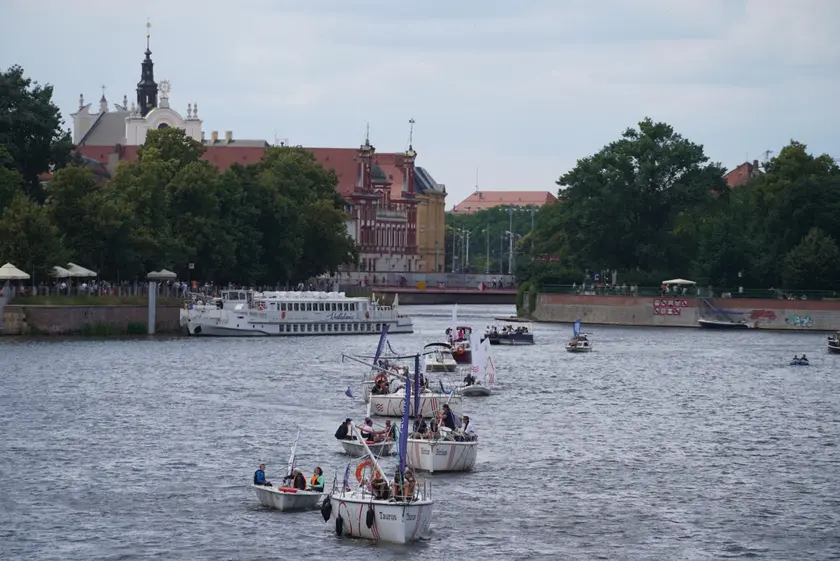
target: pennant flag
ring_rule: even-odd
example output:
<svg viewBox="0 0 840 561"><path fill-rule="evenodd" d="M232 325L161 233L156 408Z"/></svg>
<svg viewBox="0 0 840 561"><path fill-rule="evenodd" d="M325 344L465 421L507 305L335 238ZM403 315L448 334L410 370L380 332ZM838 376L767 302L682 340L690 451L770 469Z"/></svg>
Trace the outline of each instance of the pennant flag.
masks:
<svg viewBox="0 0 840 561"><path fill-rule="evenodd" d="M579 319L575 321L573 329L573 335L577 337L580 333L580 328L582 321L583 320Z"/></svg>
<svg viewBox="0 0 840 561"><path fill-rule="evenodd" d="M350 385L348 384L346 389L344 393L346 393L344 394L350 398L352 398L354 397L351 391Z"/></svg>

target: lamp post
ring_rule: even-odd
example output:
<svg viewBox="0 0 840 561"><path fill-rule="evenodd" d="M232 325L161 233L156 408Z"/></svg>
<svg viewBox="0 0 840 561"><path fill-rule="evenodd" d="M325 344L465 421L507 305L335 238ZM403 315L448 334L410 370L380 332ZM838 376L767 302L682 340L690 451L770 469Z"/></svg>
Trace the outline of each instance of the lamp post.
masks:
<svg viewBox="0 0 840 561"><path fill-rule="evenodd" d="M469 266L469 243L471 232L466 230L464 235L466 236L465 251L465 255L462 269L462 273L468 272Z"/></svg>
<svg viewBox="0 0 840 561"><path fill-rule="evenodd" d="M485 274L490 274L490 236L489 238L490 230L489 223L485 229L486 237L486 261Z"/></svg>

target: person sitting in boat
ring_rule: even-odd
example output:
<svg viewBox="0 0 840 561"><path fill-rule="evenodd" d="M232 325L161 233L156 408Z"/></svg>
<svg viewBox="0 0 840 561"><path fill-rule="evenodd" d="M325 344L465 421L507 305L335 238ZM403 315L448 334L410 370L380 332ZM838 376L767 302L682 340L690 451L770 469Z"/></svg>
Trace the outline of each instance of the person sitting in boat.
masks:
<svg viewBox="0 0 840 561"><path fill-rule="evenodd" d="M367 417L364 421L364 424L358 427L359 430L363 439L367 441L372 441L375 433L373 427L371 418Z"/></svg>
<svg viewBox="0 0 840 561"><path fill-rule="evenodd" d="M339 426L334 435L336 439L343 440L354 440L355 438L351 433L350 427L352 426L352 419L348 418Z"/></svg>
<svg viewBox="0 0 840 561"><path fill-rule="evenodd" d="M387 500L390 495L389 483L383 478L381 473L377 472L374 478L371 482L371 491L375 499L380 500Z"/></svg>
<svg viewBox="0 0 840 561"><path fill-rule="evenodd" d="M254 484L264 486L271 486L272 484L266 480L265 475L265 464L260 464L254 475Z"/></svg>
<svg viewBox="0 0 840 561"><path fill-rule="evenodd" d="M386 420L384 433L382 435L382 441L394 441L396 438L396 432L395 425L391 424L391 420Z"/></svg>
<svg viewBox="0 0 840 561"><path fill-rule="evenodd" d="M305 476L303 474L300 469L294 469L291 475L284 476L284 481L290 481L293 488L300 490L306 490L307 485Z"/></svg>
<svg viewBox="0 0 840 561"><path fill-rule="evenodd" d="M804 362L808 362L808 359L805 354L803 354L800 360Z"/></svg>
<svg viewBox="0 0 840 561"><path fill-rule="evenodd" d="M415 436L419 436L421 437L428 433L429 428L425 418L420 418L419 420L415 419L413 426L413 432Z"/></svg>
<svg viewBox="0 0 840 561"><path fill-rule="evenodd" d="M476 382L476 377L471 374L473 373L467 373L467 374L464 379L464 384L467 386L471 386L475 384Z"/></svg>
<svg viewBox="0 0 840 561"><path fill-rule="evenodd" d="M454 416L448 404L443 404L443 411L442 420L443 426L445 426L451 430L455 430L456 428Z"/></svg>
<svg viewBox="0 0 840 561"><path fill-rule="evenodd" d="M404 478L398 468L395 473L392 485L394 499L400 501L406 499L405 491L406 487L404 483Z"/></svg>
<svg viewBox="0 0 840 561"><path fill-rule="evenodd" d="M469 416L465 415L462 418L462 426L461 430L463 434L464 440L469 441L475 441L477 438L474 427L471 423Z"/></svg>
<svg viewBox="0 0 840 561"><path fill-rule="evenodd" d="M323 473L322 469L318 465L314 469L313 474L310 480L310 490L319 492L323 492L324 488L324 484Z"/></svg>

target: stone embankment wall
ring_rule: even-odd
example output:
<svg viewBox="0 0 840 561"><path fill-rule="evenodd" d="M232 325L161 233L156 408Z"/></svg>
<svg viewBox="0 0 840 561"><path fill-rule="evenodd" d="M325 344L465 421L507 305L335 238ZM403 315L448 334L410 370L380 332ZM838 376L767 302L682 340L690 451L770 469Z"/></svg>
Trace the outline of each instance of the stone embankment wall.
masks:
<svg viewBox="0 0 840 561"><path fill-rule="evenodd" d="M669 298L551 294L538 294L536 309L532 315L537 321L570 323L582 318L584 324L598 324L628 326L669 327L699 327L697 320L701 318L701 301L691 297ZM760 329L831 331L840 330L840 301L825 301L725 298L710 301L715 308L726 311L733 320L743 319Z"/></svg>
<svg viewBox="0 0 840 561"><path fill-rule="evenodd" d="M88 332L137 333L141 331L145 334L145 329L140 330L139 326L146 326L148 318L148 306L70 306L6 305L3 311L3 334L11 335L62 334L75 334ZM176 306L158 306L156 312L156 333L178 332L180 326L180 308Z"/></svg>

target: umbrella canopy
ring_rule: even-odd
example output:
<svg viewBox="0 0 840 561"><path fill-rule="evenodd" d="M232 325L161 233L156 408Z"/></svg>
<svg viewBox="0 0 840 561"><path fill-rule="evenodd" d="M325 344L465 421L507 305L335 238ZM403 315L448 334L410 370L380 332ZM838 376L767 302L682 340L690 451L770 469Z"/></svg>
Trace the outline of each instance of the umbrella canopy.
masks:
<svg viewBox="0 0 840 561"><path fill-rule="evenodd" d="M696 282L694 281L682 279L671 279L673 280L669 280L663 281L663 284L668 285L696 285Z"/></svg>
<svg viewBox="0 0 840 561"><path fill-rule="evenodd" d="M161 269L163 270L150 272L147 276L147 280L173 280L177 278L177 274L165 269Z"/></svg>
<svg viewBox="0 0 840 561"><path fill-rule="evenodd" d="M70 273L72 277L81 278L85 278L96 277L97 273L73 263L69 262L66 268Z"/></svg>
<svg viewBox="0 0 840 561"><path fill-rule="evenodd" d="M26 280L30 279L30 275L22 271L10 263L7 263L0 268L0 280Z"/></svg>
<svg viewBox="0 0 840 561"><path fill-rule="evenodd" d="M68 278L73 276L71 272L64 268L59 266L54 266L51 270L51 276L58 278Z"/></svg>

